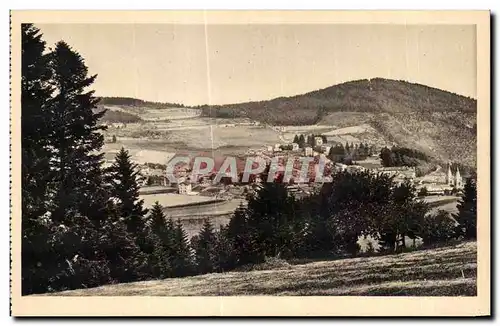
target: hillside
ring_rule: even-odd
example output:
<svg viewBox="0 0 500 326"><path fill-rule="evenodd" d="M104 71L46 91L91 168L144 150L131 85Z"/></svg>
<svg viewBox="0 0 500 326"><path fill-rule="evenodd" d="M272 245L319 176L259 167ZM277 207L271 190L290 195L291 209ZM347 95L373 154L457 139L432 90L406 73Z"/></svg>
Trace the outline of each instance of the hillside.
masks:
<svg viewBox="0 0 500 326"><path fill-rule="evenodd" d="M156 102L146 101L139 99L127 97L101 97L99 105L122 106L136 106L156 108L168 108L175 107L180 108L185 105L176 103Z"/></svg>
<svg viewBox="0 0 500 326"><path fill-rule="evenodd" d="M140 122L142 119L138 116L134 114L126 112L115 110L107 109L100 121L102 122L111 123L133 123ZM99 112L105 109L101 107L100 107L95 112Z"/></svg>
<svg viewBox="0 0 500 326"><path fill-rule="evenodd" d="M269 270L257 270L245 272L233 272L218 274L212 274L190 277L104 286L95 288L61 292L51 294L61 296L207 296L250 295L344 295L439 296L475 296L477 292L476 288L477 272L476 256L477 250L475 241L453 246L379 257L359 258L314 262L292 265L284 263Z"/></svg>
<svg viewBox="0 0 500 326"><path fill-rule="evenodd" d="M376 78L369 80L361 80L344 83L301 95L273 99L268 101L252 102L218 106L201 106L203 116L222 117L245 117L267 123L278 125L301 125L310 124L333 125L340 128L363 124L367 124L374 128L385 141L420 150L443 162L450 161L460 162L465 166L476 167L476 100L427 86L401 81Z"/></svg>

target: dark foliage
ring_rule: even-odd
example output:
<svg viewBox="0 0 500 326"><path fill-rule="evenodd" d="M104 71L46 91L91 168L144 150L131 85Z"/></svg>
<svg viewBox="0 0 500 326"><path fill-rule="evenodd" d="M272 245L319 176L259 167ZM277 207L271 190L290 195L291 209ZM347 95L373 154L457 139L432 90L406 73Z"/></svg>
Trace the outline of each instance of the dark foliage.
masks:
<svg viewBox="0 0 500 326"><path fill-rule="evenodd" d="M477 192L476 183L474 179L468 178L464 187L462 198L457 206L458 210L458 214L454 217L458 223L457 231L457 236L461 236L467 239L476 239L477 235Z"/></svg>
<svg viewBox="0 0 500 326"><path fill-rule="evenodd" d="M421 162L428 162L429 160L426 154L419 151L407 148L401 147L392 147L391 149L384 147L381 151L379 156L384 167L389 167L404 166L415 167L421 164Z"/></svg>
<svg viewBox="0 0 500 326"><path fill-rule="evenodd" d="M441 210L434 216L426 216L423 225L423 229L421 235L424 244L434 244L445 243L455 238L456 223L453 219L448 212Z"/></svg>
<svg viewBox="0 0 500 326"><path fill-rule="evenodd" d="M128 106L151 107L158 108L179 107L184 107L184 105L176 103L156 102L146 101L138 99L126 97L101 97L99 103L102 105L113 105Z"/></svg>
<svg viewBox="0 0 500 326"><path fill-rule="evenodd" d="M191 241L191 245L195 253L195 260L196 264L197 272L202 274L214 272L217 268L217 254L216 250L217 244L217 236L210 221L206 219L198 236L193 237Z"/></svg>
<svg viewBox="0 0 500 326"><path fill-rule="evenodd" d="M361 80L348 82L300 95L288 97L282 97L267 101L222 105L204 105L200 107L205 116L222 117L244 117L272 124L287 125L295 125L314 124L320 121L325 115L335 112L366 112L375 113L386 112L391 113L396 111L400 112L403 108L408 111L425 113L430 112L447 112L452 110L463 112L475 112L476 100L423 85L400 81L378 78L367 80Z"/></svg>
<svg viewBox="0 0 500 326"><path fill-rule="evenodd" d="M130 161L130 157L127 151L122 147L120 151L116 156L114 164L110 167L109 171L111 176L111 180L113 187L112 196L118 199L117 207L118 207L120 217L122 218L127 227L128 232L132 234L140 234L144 229L144 217L147 212L147 210L143 208L143 200L139 200L139 186L137 182L138 176L138 171L137 166Z"/></svg>

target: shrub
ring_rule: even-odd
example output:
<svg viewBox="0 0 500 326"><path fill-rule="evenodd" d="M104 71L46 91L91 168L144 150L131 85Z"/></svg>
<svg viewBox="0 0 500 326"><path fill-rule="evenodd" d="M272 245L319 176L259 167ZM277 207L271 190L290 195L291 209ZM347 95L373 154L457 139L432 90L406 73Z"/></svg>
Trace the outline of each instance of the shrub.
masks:
<svg viewBox="0 0 500 326"><path fill-rule="evenodd" d="M455 237L455 233L456 223L451 217L449 213L441 209L435 216L426 216L424 220L423 228L422 233L422 238L425 245L436 243L443 243L447 242L451 240Z"/></svg>
<svg viewBox="0 0 500 326"><path fill-rule="evenodd" d="M426 187L424 187L420 189L418 193L419 198L420 197L423 197L428 196L428 191Z"/></svg>

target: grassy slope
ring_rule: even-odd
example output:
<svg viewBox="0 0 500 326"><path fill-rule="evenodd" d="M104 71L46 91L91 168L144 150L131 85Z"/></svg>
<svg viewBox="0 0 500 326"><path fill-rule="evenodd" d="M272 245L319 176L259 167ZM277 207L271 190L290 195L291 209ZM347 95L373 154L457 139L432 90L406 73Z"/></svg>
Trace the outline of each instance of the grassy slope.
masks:
<svg viewBox="0 0 500 326"><path fill-rule="evenodd" d="M300 265L286 266L278 269L246 272L232 272L220 274L210 274L185 278L112 285L89 289L61 292L54 295L83 296L206 296L229 295L390 295L435 296L476 296L476 242L469 242L454 246L379 257L346 259L331 261L312 262Z"/></svg>

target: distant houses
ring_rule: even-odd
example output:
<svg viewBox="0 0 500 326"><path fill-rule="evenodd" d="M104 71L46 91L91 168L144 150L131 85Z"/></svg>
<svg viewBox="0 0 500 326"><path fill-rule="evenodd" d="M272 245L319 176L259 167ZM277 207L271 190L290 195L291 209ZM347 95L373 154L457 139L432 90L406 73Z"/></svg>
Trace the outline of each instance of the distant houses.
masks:
<svg viewBox="0 0 500 326"><path fill-rule="evenodd" d="M313 148L309 146L308 146L304 148L304 155L310 157L314 156L313 155Z"/></svg>
<svg viewBox="0 0 500 326"><path fill-rule="evenodd" d="M178 193L181 194L190 194L192 191L192 186L190 182L185 181L178 184Z"/></svg>

